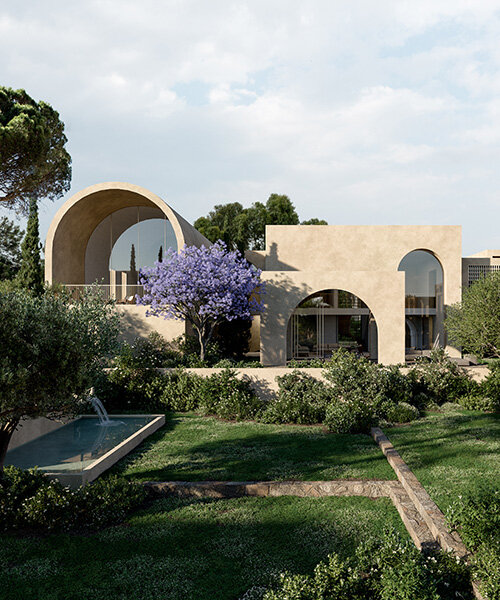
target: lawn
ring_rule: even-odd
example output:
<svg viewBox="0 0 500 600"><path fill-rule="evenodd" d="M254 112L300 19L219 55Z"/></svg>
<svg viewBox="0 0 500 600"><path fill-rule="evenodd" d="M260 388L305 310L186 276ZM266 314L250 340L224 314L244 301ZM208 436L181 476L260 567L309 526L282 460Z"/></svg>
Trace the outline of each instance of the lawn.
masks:
<svg viewBox="0 0 500 600"><path fill-rule="evenodd" d="M444 513L449 504L467 489L473 489L482 483L498 482L500 439L500 415L469 411L457 410L439 414L431 414L406 426L402 426L384 429L386 433L397 450Z"/></svg>
<svg viewBox="0 0 500 600"><path fill-rule="evenodd" d="M187 413L176 413L167 417L166 426L145 441L137 450L126 457L114 468L114 472L129 479L140 481L154 480L159 481L180 480L184 481L213 480L241 481L250 480L324 480L362 478L367 479L394 479L395 475L378 447L368 435L347 435L329 434L322 426L306 426L272 425L250 422L228 422Z"/></svg>
<svg viewBox="0 0 500 600"><path fill-rule="evenodd" d="M243 498L227 500L167 498L155 501L150 507L136 514L126 523L89 536L56 535L35 539L0 536L0 558L2 565L0 576L1 597L5 600L119 600L124 599L213 600L238 599L252 586L267 586L284 570L300 573L310 573L318 562L334 551L344 556L350 555L357 544L368 535L380 536L386 526L392 526L407 538L405 528L389 499L345 498L279 498Z"/></svg>

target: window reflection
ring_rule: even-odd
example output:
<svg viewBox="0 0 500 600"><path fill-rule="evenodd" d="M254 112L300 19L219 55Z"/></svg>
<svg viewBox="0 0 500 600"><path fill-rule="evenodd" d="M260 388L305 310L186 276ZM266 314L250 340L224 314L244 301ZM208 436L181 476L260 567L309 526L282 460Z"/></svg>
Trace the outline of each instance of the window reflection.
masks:
<svg viewBox="0 0 500 600"><path fill-rule="evenodd" d="M437 331L436 319L442 319L443 309L443 271L440 263L431 253L423 250L417 250L405 255L397 270L405 272L406 342L406 350L429 350L434 344L440 342Z"/></svg>

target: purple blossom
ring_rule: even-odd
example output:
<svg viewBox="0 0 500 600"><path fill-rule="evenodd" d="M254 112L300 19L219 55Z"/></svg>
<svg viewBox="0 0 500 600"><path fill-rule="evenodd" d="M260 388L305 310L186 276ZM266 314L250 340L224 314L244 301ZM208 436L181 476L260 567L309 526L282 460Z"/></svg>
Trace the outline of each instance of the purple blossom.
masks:
<svg viewBox="0 0 500 600"><path fill-rule="evenodd" d="M169 248L162 262L156 262L154 267L141 270L139 274L139 281L144 287L144 295L137 299L138 304L149 305L146 315L161 316L165 318L188 320L198 333L203 354L206 343L211 337L215 325L225 320L230 321L236 319L252 319L252 313L262 312L264 306L255 295L264 293L263 284L260 279L261 271L250 264L236 251L228 251L224 243L220 241L208 247L184 246L179 253Z"/></svg>

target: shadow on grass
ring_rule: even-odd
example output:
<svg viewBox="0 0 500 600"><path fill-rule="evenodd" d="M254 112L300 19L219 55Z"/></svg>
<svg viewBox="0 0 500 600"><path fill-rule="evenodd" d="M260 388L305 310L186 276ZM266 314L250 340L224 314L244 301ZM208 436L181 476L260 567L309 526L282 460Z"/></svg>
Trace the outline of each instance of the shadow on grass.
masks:
<svg viewBox="0 0 500 600"><path fill-rule="evenodd" d="M267 499L252 499L230 500L199 499L195 500L167 499L160 500L125 524L89 537L73 536L52 536L27 549L20 545L16 556L14 544L7 557L8 564L15 565L13 571L0 576L0 583L5 576L10 584L3 587L6 600L16 598L44 600L51 598L79 599L83 598L106 599L167 597L171 599L227 600L239 598L251 586L269 586L284 569L296 573L311 573L318 562L334 551L347 558L367 535L379 536L386 525L394 526L405 535L397 514L387 499L372 501L362 498L310 499L277 498ZM42 568L48 560L51 568Z"/></svg>
<svg viewBox="0 0 500 600"><path fill-rule="evenodd" d="M383 479L392 479L396 477L375 443L366 435L339 435L325 433L320 427L279 426L256 423L225 423L212 418L185 415L181 417L175 416L168 420L168 427L155 434L139 449L120 462L114 471L130 479L145 480L230 480L234 481L295 479L300 480L320 480L344 478Z"/></svg>

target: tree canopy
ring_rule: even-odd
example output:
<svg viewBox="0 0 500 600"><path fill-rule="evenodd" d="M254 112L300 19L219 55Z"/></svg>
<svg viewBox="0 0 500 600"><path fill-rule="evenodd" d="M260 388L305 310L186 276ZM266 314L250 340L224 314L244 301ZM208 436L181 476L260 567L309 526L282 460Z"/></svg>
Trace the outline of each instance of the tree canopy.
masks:
<svg viewBox="0 0 500 600"><path fill-rule="evenodd" d="M146 314L188 321L199 336L200 347L200 358L204 361L206 346L212 337L216 324L237 319L251 319L253 313L262 311L262 305L254 294L262 291L261 272L248 263L237 251L228 251L223 242L218 242L207 248L205 247L186 246L178 253L170 249L161 263L157 262L154 267L140 271L140 282L144 287L144 294L137 302L150 306Z"/></svg>
<svg viewBox="0 0 500 600"><path fill-rule="evenodd" d="M462 347L465 352L473 354L481 358L485 356L500 357L500 271L484 276L464 291L462 301L447 308L447 313L445 324L450 341Z"/></svg>
<svg viewBox="0 0 500 600"><path fill-rule="evenodd" d="M20 243L23 236L23 233L20 227L6 217L0 217L0 280L13 279L16 275L20 265L21 259Z"/></svg>
<svg viewBox="0 0 500 600"><path fill-rule="evenodd" d="M249 208L245 208L238 202L215 206L206 217L201 217L195 221L194 226L209 240L213 242L221 240L231 249L236 249L243 253L246 249L257 250L263 250L265 245L265 225L299 225L299 217L293 204L288 196L272 193L266 203L256 202ZM327 224L327 222L319 219L312 219L308 221L303 221L302 224Z"/></svg>
<svg viewBox="0 0 500 600"><path fill-rule="evenodd" d="M9 440L21 418L48 417L54 418L77 412L80 401L85 398L98 373L102 368L102 359L114 346L118 331L118 321L114 309L93 292L76 301L70 301L68 297L46 293L38 297L24 290L0 294L0 401L0 476Z"/></svg>
<svg viewBox="0 0 500 600"><path fill-rule="evenodd" d="M64 146L67 141L64 131L64 123L60 120L59 115L47 102L36 102L23 90L15 90L0 86L0 200L26 212L30 198L55 200L69 190L71 178L71 158Z"/></svg>

